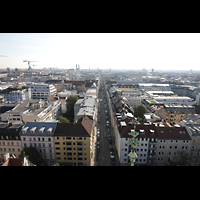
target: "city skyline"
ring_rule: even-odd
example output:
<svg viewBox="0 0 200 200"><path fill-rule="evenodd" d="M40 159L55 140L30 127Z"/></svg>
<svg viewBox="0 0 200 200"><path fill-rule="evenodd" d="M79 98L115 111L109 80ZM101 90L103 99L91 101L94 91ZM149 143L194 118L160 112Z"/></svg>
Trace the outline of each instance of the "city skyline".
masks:
<svg viewBox="0 0 200 200"><path fill-rule="evenodd" d="M80 69L94 69L98 68L103 69L141 69L145 68L148 70L152 69L159 70L198 70L200 65L199 55L200 51L200 33L116 33L0 33L0 55L5 56L6 57L0 57L0 69L8 68L22 68L27 69L28 65L22 60L28 60L39 61L39 62L31 64L38 65L33 68L75 68L75 64L80 64Z"/></svg>

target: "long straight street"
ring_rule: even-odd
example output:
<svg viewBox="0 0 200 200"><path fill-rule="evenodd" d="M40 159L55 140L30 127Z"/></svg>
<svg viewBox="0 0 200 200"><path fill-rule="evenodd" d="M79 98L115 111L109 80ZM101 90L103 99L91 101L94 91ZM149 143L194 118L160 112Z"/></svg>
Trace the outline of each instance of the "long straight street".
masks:
<svg viewBox="0 0 200 200"><path fill-rule="evenodd" d="M96 165L101 166L112 166L119 165L119 161L116 149L115 150L114 137L113 130L110 123L110 115L107 102L106 101L104 87L101 79L100 89L99 94L99 105L98 109L97 126L97 133L96 152Z"/></svg>

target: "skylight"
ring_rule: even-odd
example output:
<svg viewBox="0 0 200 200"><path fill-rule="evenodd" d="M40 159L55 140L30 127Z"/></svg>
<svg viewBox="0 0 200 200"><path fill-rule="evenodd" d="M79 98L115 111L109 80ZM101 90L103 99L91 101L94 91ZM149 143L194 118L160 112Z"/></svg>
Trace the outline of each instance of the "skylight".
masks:
<svg viewBox="0 0 200 200"><path fill-rule="evenodd" d="M159 132L163 134L165 132L162 130Z"/></svg>

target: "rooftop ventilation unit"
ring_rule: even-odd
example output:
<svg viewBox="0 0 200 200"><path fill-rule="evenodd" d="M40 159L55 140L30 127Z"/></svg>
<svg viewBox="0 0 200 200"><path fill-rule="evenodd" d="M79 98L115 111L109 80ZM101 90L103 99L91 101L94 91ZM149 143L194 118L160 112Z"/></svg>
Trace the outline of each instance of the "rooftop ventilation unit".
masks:
<svg viewBox="0 0 200 200"><path fill-rule="evenodd" d="M126 127L126 123L122 121L121 123L120 121L120 125L123 127Z"/></svg>

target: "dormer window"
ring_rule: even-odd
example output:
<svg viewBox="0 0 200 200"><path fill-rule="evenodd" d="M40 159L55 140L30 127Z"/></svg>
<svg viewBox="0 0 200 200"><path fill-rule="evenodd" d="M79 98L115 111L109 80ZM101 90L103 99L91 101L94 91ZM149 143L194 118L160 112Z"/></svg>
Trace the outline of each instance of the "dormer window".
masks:
<svg viewBox="0 0 200 200"><path fill-rule="evenodd" d="M51 126L47 131L48 134L50 135L52 132L53 128Z"/></svg>
<svg viewBox="0 0 200 200"><path fill-rule="evenodd" d="M22 134L26 134L26 133L29 128L30 127L26 127L22 129Z"/></svg>
<svg viewBox="0 0 200 200"><path fill-rule="evenodd" d="M145 134L145 133L144 129L139 129L140 134Z"/></svg>
<svg viewBox="0 0 200 200"><path fill-rule="evenodd" d="M154 134L155 131L151 129L150 130L151 134Z"/></svg>
<svg viewBox="0 0 200 200"><path fill-rule="evenodd" d="M38 127L33 127L30 131L31 134L35 134L34 133L37 128Z"/></svg>
<svg viewBox="0 0 200 200"><path fill-rule="evenodd" d="M45 129L45 127L43 127L39 129L39 134L43 134L43 133Z"/></svg>

